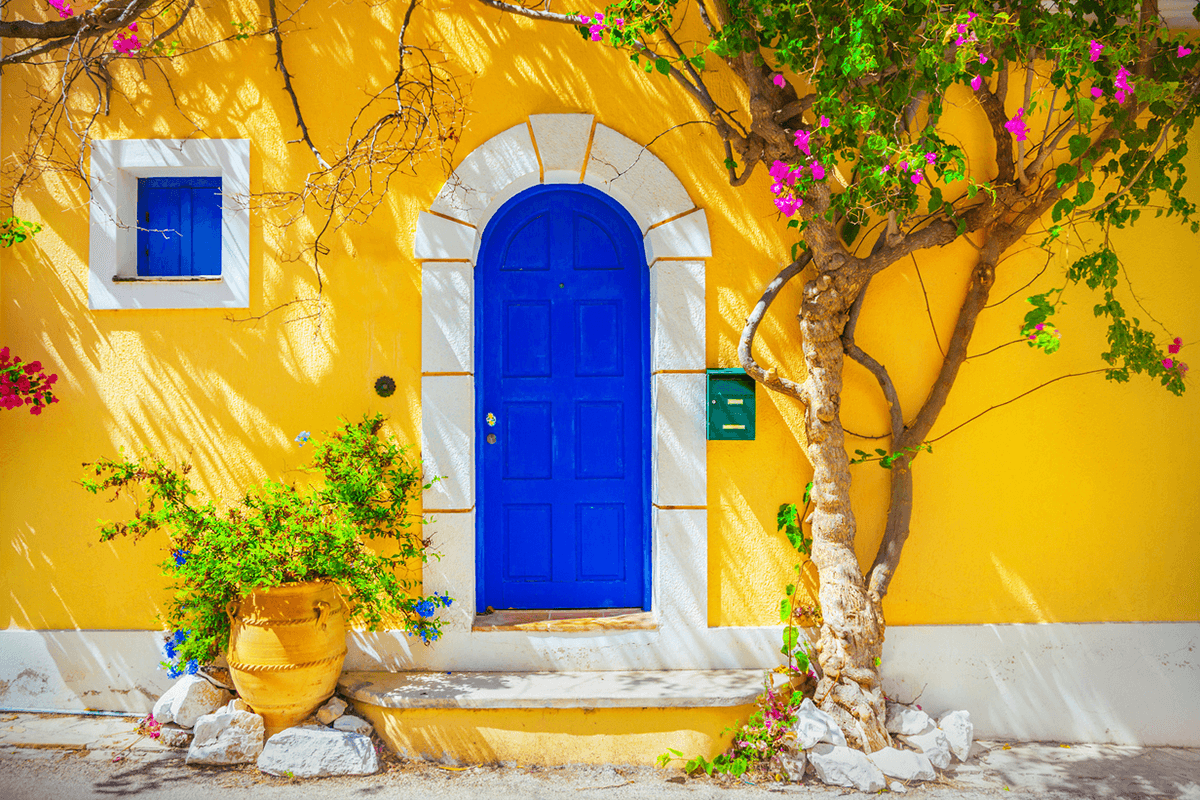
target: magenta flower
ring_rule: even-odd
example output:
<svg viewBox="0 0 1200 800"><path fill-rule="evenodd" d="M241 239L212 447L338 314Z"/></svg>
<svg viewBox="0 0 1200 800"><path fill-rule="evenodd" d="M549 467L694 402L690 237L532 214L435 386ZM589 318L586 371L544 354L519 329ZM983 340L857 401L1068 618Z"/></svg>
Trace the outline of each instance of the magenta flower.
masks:
<svg viewBox="0 0 1200 800"><path fill-rule="evenodd" d="M814 180L823 180L826 175L826 171L823 165L819 162L814 162L811 167L812 173Z"/></svg>
<svg viewBox="0 0 1200 800"><path fill-rule="evenodd" d="M988 60L987 56L981 53L980 52L979 59L979 64L986 64Z"/></svg>
<svg viewBox="0 0 1200 800"><path fill-rule="evenodd" d="M47 0L48 4L55 8L61 18L68 18L72 16L74 12L70 5L63 0Z"/></svg>
<svg viewBox="0 0 1200 800"><path fill-rule="evenodd" d="M584 23L588 23L591 22L591 17L587 14L583 14L579 16L579 20ZM52 2L54 0L48 0Z"/></svg>
<svg viewBox="0 0 1200 800"><path fill-rule="evenodd" d="M1180 45L1177 51L1177 57L1182 58L1192 53L1192 49L1184 46Z"/></svg>
<svg viewBox="0 0 1200 800"><path fill-rule="evenodd" d="M1044 323L1040 323L1035 326L1035 330L1040 331L1041 331L1045 328Z"/></svg>
<svg viewBox="0 0 1200 800"><path fill-rule="evenodd" d="M819 127L826 128L830 126L831 122L826 116L822 115L819 121Z"/></svg>
<svg viewBox="0 0 1200 800"><path fill-rule="evenodd" d="M967 39L961 35L956 38L955 45L960 46L966 43Z"/></svg>
<svg viewBox="0 0 1200 800"><path fill-rule="evenodd" d="M600 41L602 32L606 29L601 25L592 25L589 29L591 41Z"/></svg>
<svg viewBox="0 0 1200 800"><path fill-rule="evenodd" d="M594 16L595 21L598 23L602 22L604 18L604 13L596 12Z"/></svg>
<svg viewBox="0 0 1200 800"><path fill-rule="evenodd" d="M881 167L880 174L884 174L890 171L891 167L890 166L886 164Z"/></svg>
<svg viewBox="0 0 1200 800"><path fill-rule="evenodd" d="M1093 87L1090 91L1092 97L1097 99L1104 95L1103 90L1097 87Z"/></svg>
<svg viewBox="0 0 1200 800"><path fill-rule="evenodd" d="M781 213L789 217L793 215L797 208L803 205L803 199L788 196L784 197L775 198L774 203Z"/></svg>
<svg viewBox="0 0 1200 800"><path fill-rule="evenodd" d="M963 23L959 23L956 27L957 32L965 36L968 30L967 24Z"/></svg>
<svg viewBox="0 0 1200 800"><path fill-rule="evenodd" d="M1017 142L1025 141L1028 137L1029 127L1023 118L1024 108L1019 108L1017 114L1011 119L1005 123L1006 129L1015 136Z"/></svg>
<svg viewBox="0 0 1200 800"><path fill-rule="evenodd" d="M968 13L968 22L971 22L979 15L975 12L972 11Z"/></svg>
<svg viewBox="0 0 1200 800"><path fill-rule="evenodd" d="M1179 353L1182 345L1182 340L1177 337L1172 344L1168 346L1168 352L1171 354L1175 354Z"/></svg>
<svg viewBox="0 0 1200 800"><path fill-rule="evenodd" d="M1171 369L1174 365L1173 359L1169 358L1165 358L1162 362L1163 366L1167 369Z"/></svg>
<svg viewBox="0 0 1200 800"><path fill-rule="evenodd" d="M782 182L787 177L789 169L789 165L781 160L776 159L769 170L769 175L778 182Z"/></svg>
<svg viewBox="0 0 1200 800"><path fill-rule="evenodd" d="M908 169L908 162L907 161L903 161L898 164L900 171L907 171Z"/></svg>
<svg viewBox="0 0 1200 800"><path fill-rule="evenodd" d="M782 74L775 74L772 79L773 83L777 86L782 88L786 84L786 80Z"/></svg>
<svg viewBox="0 0 1200 800"><path fill-rule="evenodd" d="M811 132L804 130L799 130L796 132L794 142L795 146L807 155L811 156L809 141L811 136Z"/></svg>
<svg viewBox="0 0 1200 800"><path fill-rule="evenodd" d="M922 175L919 173L913 173L910 177L910 179L914 185L919 185L922 180Z"/></svg>
<svg viewBox="0 0 1200 800"><path fill-rule="evenodd" d="M623 28L625 24L624 18L615 18L614 24L619 28Z"/></svg>
<svg viewBox="0 0 1200 800"><path fill-rule="evenodd" d="M932 164L936 162L937 158L936 152L927 152L925 155L925 160L927 164Z"/></svg>
<svg viewBox="0 0 1200 800"><path fill-rule="evenodd" d="M1114 81L1114 86L1117 90L1114 95L1120 105L1124 103L1127 93L1133 93L1133 87L1129 84L1127 79L1132 73L1123 66L1121 66Z"/></svg>
<svg viewBox="0 0 1200 800"><path fill-rule="evenodd" d="M1091 62L1095 62L1098 61L1101 54L1104 49L1104 45L1096 40L1090 40L1089 57Z"/></svg>
<svg viewBox="0 0 1200 800"><path fill-rule="evenodd" d="M982 75L976 75L970 82L971 87L974 91L978 91L982 85Z"/></svg>

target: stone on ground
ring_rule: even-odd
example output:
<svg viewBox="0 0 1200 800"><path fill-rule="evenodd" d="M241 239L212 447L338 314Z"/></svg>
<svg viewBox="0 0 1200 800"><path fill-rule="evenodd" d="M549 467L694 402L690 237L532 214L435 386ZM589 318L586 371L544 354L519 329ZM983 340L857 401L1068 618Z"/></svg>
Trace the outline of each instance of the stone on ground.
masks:
<svg viewBox="0 0 1200 800"><path fill-rule="evenodd" d="M908 790L904 785L897 781L891 781L888 785L888 791L895 793L904 793Z"/></svg>
<svg viewBox="0 0 1200 800"><path fill-rule="evenodd" d="M317 719L321 724L328 725L332 723L341 716L342 716L348 707L346 702L340 698L335 696L323 705L317 712Z"/></svg>
<svg viewBox="0 0 1200 800"><path fill-rule="evenodd" d="M848 744L843 733L833 717L816 707L811 698L806 697L797 711L796 721L793 726L797 744L802 750L809 750L819 742L825 742L844 747Z"/></svg>
<svg viewBox="0 0 1200 800"><path fill-rule="evenodd" d="M899 736L902 742L927 756L935 768L947 769L951 762L951 754L949 742L943 731L936 727L930 726L927 731L911 736Z"/></svg>
<svg viewBox="0 0 1200 800"><path fill-rule="evenodd" d="M205 679L196 675L188 675L179 679L156 703L152 712L156 721L162 723L173 722L183 728L192 728L200 717L214 712L226 704L233 696L227 691L215 686Z"/></svg>
<svg viewBox="0 0 1200 800"><path fill-rule="evenodd" d="M937 777L929 757L921 753L910 751L903 751L888 747L869 754L868 758L888 777L904 780L933 780Z"/></svg>
<svg viewBox="0 0 1200 800"><path fill-rule="evenodd" d="M372 735L373 729L371 723L359 717L347 714L340 717L334 721L333 728L339 731L350 732L361 734L368 736Z"/></svg>
<svg viewBox="0 0 1200 800"><path fill-rule="evenodd" d="M174 748L187 748L190 744L194 733L190 730L182 728L172 723L162 724L159 734L158 740L163 746Z"/></svg>
<svg viewBox="0 0 1200 800"><path fill-rule="evenodd" d="M969 756L973 739L973 725L970 720L969 711L961 710L947 713L939 719L938 726L946 736L952 753L960 762L965 762Z"/></svg>
<svg viewBox="0 0 1200 800"><path fill-rule="evenodd" d="M854 788L864 792L876 792L886 788L887 783L881 770L862 752L845 746L839 746L826 743L821 743L814 746L808 753L808 759L819 779L826 784Z"/></svg>
<svg viewBox="0 0 1200 800"><path fill-rule="evenodd" d="M243 711L251 713L255 713L251 707L246 702L240 698L233 698L225 707L226 710L233 711Z"/></svg>
<svg viewBox="0 0 1200 800"><path fill-rule="evenodd" d="M889 701L886 705L887 711L886 715L885 728L890 734L907 735L918 735L934 724L933 719L920 709Z"/></svg>
<svg viewBox="0 0 1200 800"><path fill-rule="evenodd" d="M186 758L187 765L226 765L248 763L255 761L264 748L265 725L262 716L248 712L223 708L213 714L203 716L195 723L194 736Z"/></svg>
<svg viewBox="0 0 1200 800"><path fill-rule="evenodd" d="M804 750L787 748L779 752L778 757L782 768L790 783L801 783L807 766L807 758Z"/></svg>
<svg viewBox="0 0 1200 800"><path fill-rule="evenodd" d="M379 771L380 766L377 754L370 738L361 734L338 731L319 726L288 728L272 736L267 742L256 762L259 769L270 774L300 777L314 777L373 774Z"/></svg>

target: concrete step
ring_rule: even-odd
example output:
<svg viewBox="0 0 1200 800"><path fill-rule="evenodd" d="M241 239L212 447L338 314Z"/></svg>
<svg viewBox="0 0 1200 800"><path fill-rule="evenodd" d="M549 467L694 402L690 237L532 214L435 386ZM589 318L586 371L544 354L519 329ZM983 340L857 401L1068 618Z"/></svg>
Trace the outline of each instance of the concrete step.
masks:
<svg viewBox="0 0 1200 800"><path fill-rule="evenodd" d="M339 691L353 702L358 714L371 721L388 746L403 756L453 764L484 763L553 765L570 763L651 764L669 749L710 758L728 747L732 732L753 713L756 697L763 691L764 670L673 670L667 671L549 672L345 672L339 682ZM780 688L786 681L783 675L771 674L772 685Z"/></svg>

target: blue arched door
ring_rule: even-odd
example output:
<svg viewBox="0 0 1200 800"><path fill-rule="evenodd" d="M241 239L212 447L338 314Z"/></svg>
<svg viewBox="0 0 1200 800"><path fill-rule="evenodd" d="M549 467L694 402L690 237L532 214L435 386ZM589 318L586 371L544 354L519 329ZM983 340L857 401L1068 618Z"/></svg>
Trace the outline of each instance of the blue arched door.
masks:
<svg viewBox="0 0 1200 800"><path fill-rule="evenodd" d="M648 276L640 232L627 212L604 194L580 184L533 187L510 200L492 217L484 232L476 270L476 362L479 608L648 608L649 547L649 325Z"/></svg>

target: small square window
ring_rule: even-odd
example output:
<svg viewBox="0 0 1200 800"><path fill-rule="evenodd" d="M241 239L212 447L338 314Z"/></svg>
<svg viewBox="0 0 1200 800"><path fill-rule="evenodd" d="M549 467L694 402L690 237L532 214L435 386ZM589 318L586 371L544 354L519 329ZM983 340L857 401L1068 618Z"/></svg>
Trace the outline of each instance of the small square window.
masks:
<svg viewBox="0 0 1200 800"><path fill-rule="evenodd" d="M92 140L90 182L91 187L88 292L89 308L99 310L166 308L248 308L250 304L250 168L250 148L248 140L223 139Z"/></svg>
<svg viewBox="0 0 1200 800"><path fill-rule="evenodd" d="M221 177L146 177L138 179L137 225L138 249L137 276L144 277L220 276L221 269Z"/></svg>

